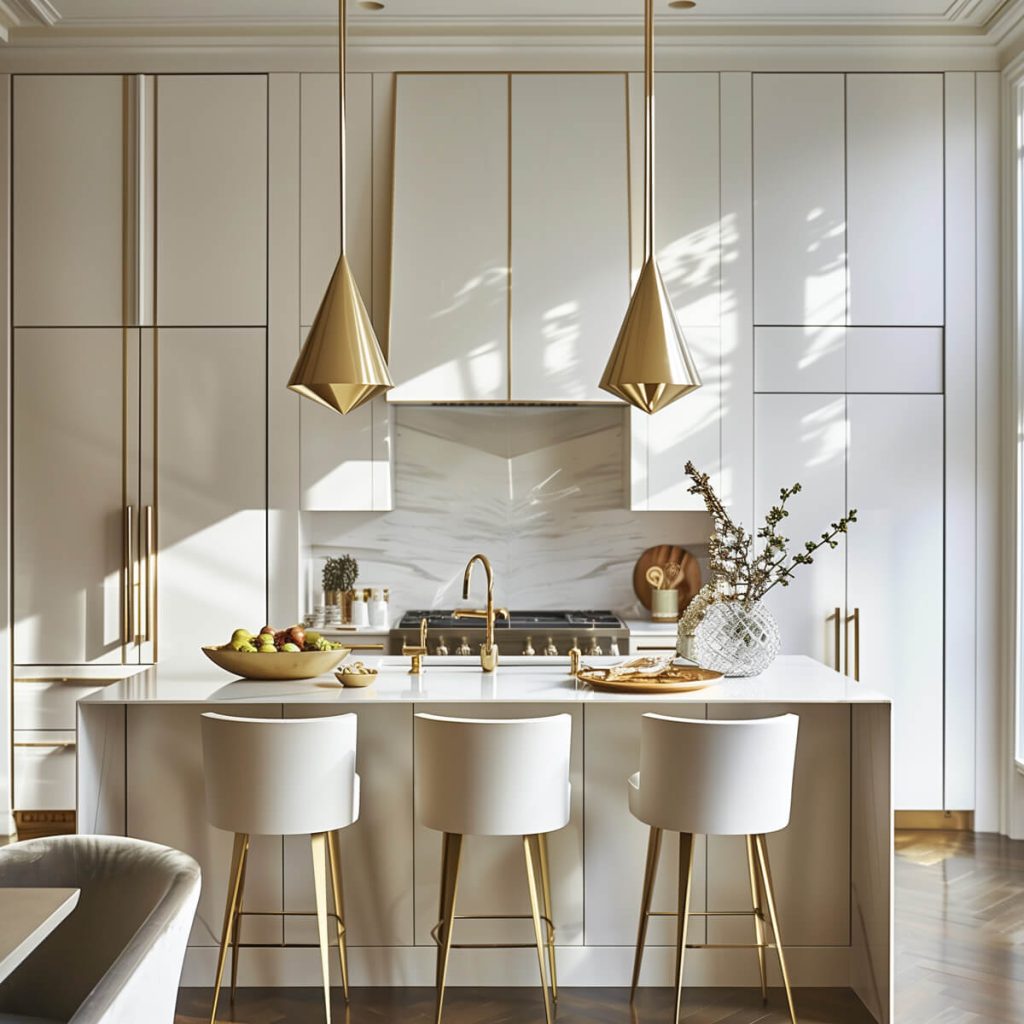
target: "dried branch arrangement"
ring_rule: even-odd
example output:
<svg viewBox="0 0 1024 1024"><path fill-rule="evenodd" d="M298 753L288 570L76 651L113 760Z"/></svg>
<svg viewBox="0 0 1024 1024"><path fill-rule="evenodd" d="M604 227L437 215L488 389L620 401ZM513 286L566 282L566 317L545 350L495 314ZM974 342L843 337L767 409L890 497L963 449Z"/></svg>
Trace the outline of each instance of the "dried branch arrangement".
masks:
<svg viewBox="0 0 1024 1024"><path fill-rule="evenodd" d="M701 495L714 523L714 533L709 543L709 558L712 579L734 600L740 600L746 607L759 601L776 586L788 586L798 566L813 564L815 552L824 547L837 548L840 535L847 533L848 526L857 521L856 510L852 509L815 541L806 541L801 551L789 556L790 539L780 532L780 526L789 515L787 501L802 490L800 483L781 489L779 502L768 511L764 524L754 536L733 521L712 486L708 474L700 473L690 461L684 469L693 482L688 493Z"/></svg>

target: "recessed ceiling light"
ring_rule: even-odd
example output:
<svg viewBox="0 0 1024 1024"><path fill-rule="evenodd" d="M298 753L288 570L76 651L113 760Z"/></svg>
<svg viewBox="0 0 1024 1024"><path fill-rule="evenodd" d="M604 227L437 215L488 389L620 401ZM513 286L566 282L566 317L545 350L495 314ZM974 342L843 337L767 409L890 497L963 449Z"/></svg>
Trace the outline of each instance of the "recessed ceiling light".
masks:
<svg viewBox="0 0 1024 1024"><path fill-rule="evenodd" d="M385 5L383 2L379 2L379 0L357 0L357 5L364 10L377 11L384 9Z"/></svg>
<svg viewBox="0 0 1024 1024"><path fill-rule="evenodd" d="M668 6L673 9L680 10L688 10L694 8L696 5L696 0L669 0Z"/></svg>

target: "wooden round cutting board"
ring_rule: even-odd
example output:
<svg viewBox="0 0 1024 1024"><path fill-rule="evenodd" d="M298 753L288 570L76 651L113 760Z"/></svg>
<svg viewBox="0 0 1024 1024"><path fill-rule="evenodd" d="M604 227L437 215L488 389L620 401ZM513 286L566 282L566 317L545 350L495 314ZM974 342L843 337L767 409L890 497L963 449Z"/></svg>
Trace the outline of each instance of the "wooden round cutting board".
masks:
<svg viewBox="0 0 1024 1024"><path fill-rule="evenodd" d="M679 610L680 616L701 587L701 574L699 564L694 556L678 545L660 545L648 549L640 556L634 568L633 581L634 590L641 603L648 611L651 607L651 585L646 578L647 569L655 565L663 568L670 563L679 562L682 566L682 573L675 587L679 594Z"/></svg>

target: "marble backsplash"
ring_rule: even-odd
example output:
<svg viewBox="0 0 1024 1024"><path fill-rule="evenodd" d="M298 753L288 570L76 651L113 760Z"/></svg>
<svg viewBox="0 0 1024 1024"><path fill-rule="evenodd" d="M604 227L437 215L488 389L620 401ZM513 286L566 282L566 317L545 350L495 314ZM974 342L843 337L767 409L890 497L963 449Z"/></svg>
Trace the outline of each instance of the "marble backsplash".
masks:
<svg viewBox="0 0 1024 1024"><path fill-rule="evenodd" d="M318 512L304 514L308 572L307 599L315 603L319 594L319 574L326 556L350 552L360 563L360 582L390 587L393 611L459 605L464 564L475 551L487 554L495 568L497 604L518 608L608 608L622 612L639 611L631 583L634 563L644 549L658 543L684 544L704 562L711 520L702 513L629 511L626 410L612 407L509 408L408 406L397 408L395 438L395 509L388 513ZM482 594L483 576L474 579L474 594Z"/></svg>

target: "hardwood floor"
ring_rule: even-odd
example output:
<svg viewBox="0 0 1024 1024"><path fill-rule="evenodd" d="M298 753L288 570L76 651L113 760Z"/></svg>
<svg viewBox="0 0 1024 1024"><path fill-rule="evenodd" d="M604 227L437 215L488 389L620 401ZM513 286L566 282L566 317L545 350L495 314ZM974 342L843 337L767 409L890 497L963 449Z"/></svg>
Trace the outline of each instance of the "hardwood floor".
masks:
<svg viewBox="0 0 1024 1024"><path fill-rule="evenodd" d="M964 833L899 832L896 841L896 1024L1016 1024L1024 1019L1024 843L993 836ZM625 989L563 989L559 999L558 1024L660 1024L671 1019L671 992L667 989L644 989L632 1014ZM446 1001L446 1024L533 1024L544 1019L538 990L532 989L450 989ZM686 1024L787 1024L782 990L772 991L768 1010L762 1008L758 992L751 989L687 989L683 999ZM219 1019L247 1024L320 1024L323 1019L322 993L315 989L242 989L233 1012L224 998ZM433 1019L433 989L355 989L348 1013L338 995L334 1020L346 1024L425 1024ZM852 994L841 990L799 989L796 1002L801 1024L865 1024L872 1019ZM209 1019L210 989L182 989L175 1024L205 1024Z"/></svg>

